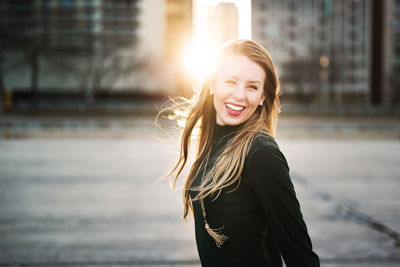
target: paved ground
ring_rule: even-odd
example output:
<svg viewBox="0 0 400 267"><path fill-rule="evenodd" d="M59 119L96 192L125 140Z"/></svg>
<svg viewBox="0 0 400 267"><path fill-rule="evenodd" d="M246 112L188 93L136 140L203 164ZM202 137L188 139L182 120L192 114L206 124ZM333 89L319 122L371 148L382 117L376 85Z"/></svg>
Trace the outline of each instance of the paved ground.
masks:
<svg viewBox="0 0 400 267"><path fill-rule="evenodd" d="M19 266L23 264L35 266L199 266L191 221L187 226L181 218L180 192L168 191L166 180L156 183L156 178L163 174L177 157L178 142L176 136L168 138L152 127L152 118L144 117L119 119L79 118L19 118L2 117L0 124L0 265ZM400 122L395 118L333 118L283 117L280 122L278 142L289 163L293 180L316 252L321 256L322 266L334 267L339 266L357 267L364 266L400 266L400 206L398 199L400 192ZM168 127L166 133L174 133Z"/></svg>

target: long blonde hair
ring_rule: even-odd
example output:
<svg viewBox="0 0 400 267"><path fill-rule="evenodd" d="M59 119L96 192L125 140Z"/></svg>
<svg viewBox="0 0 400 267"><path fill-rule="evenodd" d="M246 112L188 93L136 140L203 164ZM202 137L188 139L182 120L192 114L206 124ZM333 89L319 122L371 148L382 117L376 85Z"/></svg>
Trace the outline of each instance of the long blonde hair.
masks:
<svg viewBox="0 0 400 267"><path fill-rule="evenodd" d="M181 139L179 160L168 174L172 187L175 188L178 179L188 160L192 136L197 138L197 144L195 160L184 180L183 195L184 212L183 216L184 220L189 213L193 211L192 200L201 200L209 196L217 197L223 189L238 182L236 189L239 184L246 156L252 142L257 133L262 132L274 138L280 106L279 97L280 93L278 77L270 55L267 50L255 41L242 39L230 41L219 49L218 62L221 62L226 55L243 55L263 68L265 72L264 93L266 97L262 106L258 106L252 115L230 141L222 153L216 160L212 168L205 176L201 185L197 187L192 187L193 182L200 170L207 160L210 153L215 132L214 125L216 121L216 113L213 103L213 97L210 93L210 88L215 80L217 66L191 100L185 100L174 106L175 114L184 114L185 124ZM190 196L190 190L198 191L197 196L191 200ZM194 128L198 128L198 133L194 136Z"/></svg>

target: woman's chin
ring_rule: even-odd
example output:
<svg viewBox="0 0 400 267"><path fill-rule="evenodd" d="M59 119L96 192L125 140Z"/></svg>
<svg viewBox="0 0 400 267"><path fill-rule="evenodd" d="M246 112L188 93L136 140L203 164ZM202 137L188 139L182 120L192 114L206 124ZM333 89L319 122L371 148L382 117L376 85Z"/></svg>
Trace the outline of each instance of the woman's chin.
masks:
<svg viewBox="0 0 400 267"><path fill-rule="evenodd" d="M243 118L234 118L226 117L219 121L221 122L216 124L220 125L224 125L235 126L241 124L245 121Z"/></svg>

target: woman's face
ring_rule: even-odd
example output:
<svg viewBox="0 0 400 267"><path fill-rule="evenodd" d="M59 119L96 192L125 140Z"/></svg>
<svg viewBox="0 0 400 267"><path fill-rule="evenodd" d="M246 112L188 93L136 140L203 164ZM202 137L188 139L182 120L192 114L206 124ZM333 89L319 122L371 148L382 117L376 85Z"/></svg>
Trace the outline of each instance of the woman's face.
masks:
<svg viewBox="0 0 400 267"><path fill-rule="evenodd" d="M252 61L245 56L241 55L228 55L222 60L213 88L214 96L213 101L216 112L216 121L218 125L237 125L247 121L254 112L259 104L260 100L263 102L265 98L264 93L264 89L265 73L261 66Z"/></svg>

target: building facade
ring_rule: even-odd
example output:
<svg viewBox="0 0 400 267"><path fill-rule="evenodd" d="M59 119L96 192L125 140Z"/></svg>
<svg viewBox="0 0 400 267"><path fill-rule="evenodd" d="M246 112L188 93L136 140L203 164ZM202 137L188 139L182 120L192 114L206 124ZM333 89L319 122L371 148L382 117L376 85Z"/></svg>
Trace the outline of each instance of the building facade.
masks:
<svg viewBox="0 0 400 267"><path fill-rule="evenodd" d="M15 90L30 88L34 90L93 90L100 87L108 87L114 85L118 75L116 71L122 72L134 68L122 60L128 57L133 63L134 59L132 52L137 42L138 17L139 11L136 0L113 1L108 0L5 0L0 2L0 22L1 31L4 41L1 48L3 69L1 74L3 86L11 87Z"/></svg>
<svg viewBox="0 0 400 267"><path fill-rule="evenodd" d="M370 58L370 39L371 35L370 18L370 0L334 0L252 0L252 36L269 50L276 64L280 76L282 89L287 96L294 96L296 100L316 102L323 104L332 103L341 104L349 102L367 103L369 98L369 82L368 77L371 63Z"/></svg>
<svg viewBox="0 0 400 267"><path fill-rule="evenodd" d="M165 31L165 53L166 63L168 66L168 71L171 76L175 77L173 85L177 94L187 96L185 97L190 97L193 92L192 89L192 82L186 75L182 62L183 52L185 50L185 46L192 41L193 15L192 8L192 0L165 0L166 4L165 11L166 16Z"/></svg>
<svg viewBox="0 0 400 267"><path fill-rule="evenodd" d="M238 38L238 10L236 4L227 2L222 2L214 7L210 7L211 11L208 16L207 21L207 26L208 40L213 43L209 45L213 47L217 47L226 41L232 39Z"/></svg>
<svg viewBox="0 0 400 267"><path fill-rule="evenodd" d="M393 34L391 35L393 39L389 42L392 44L393 57L391 57L393 63L391 78L393 80L391 83L392 88L389 90L392 92L394 105L400 103L400 1L396 0L392 3L394 3L394 8L390 10L392 10L394 18L393 22L392 27Z"/></svg>
<svg viewBox="0 0 400 267"><path fill-rule="evenodd" d="M399 105L400 101L400 0L393 0L391 1L381 1L382 9L381 16L383 29L381 33L382 35L381 39L382 45L380 53L376 56L382 60L379 69L382 73L381 79L376 82L380 83L383 90L376 92L374 101L381 102L388 107Z"/></svg>

